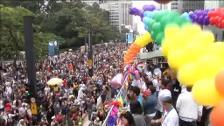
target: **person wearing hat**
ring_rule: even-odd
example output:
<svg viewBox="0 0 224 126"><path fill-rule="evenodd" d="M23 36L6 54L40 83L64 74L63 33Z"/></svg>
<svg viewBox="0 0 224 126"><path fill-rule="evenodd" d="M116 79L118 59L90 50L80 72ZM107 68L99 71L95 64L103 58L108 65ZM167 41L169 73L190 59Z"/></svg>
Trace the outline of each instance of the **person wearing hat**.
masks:
<svg viewBox="0 0 224 126"><path fill-rule="evenodd" d="M152 124L156 124L161 123L161 126L179 126L179 118L177 112L173 106L172 103L172 97L171 92L167 89L165 89L160 92L159 99L161 100L163 108L164 108L162 117L161 119L153 120L151 122Z"/></svg>

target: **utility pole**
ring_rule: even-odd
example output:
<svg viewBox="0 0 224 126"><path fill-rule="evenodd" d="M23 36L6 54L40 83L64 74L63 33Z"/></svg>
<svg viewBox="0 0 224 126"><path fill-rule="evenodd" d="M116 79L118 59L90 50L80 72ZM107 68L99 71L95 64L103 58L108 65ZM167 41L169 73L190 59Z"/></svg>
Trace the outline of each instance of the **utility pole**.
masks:
<svg viewBox="0 0 224 126"><path fill-rule="evenodd" d="M92 38L91 40L92 36L92 30L90 27L88 35L88 65L89 69L88 67L89 71L89 76L92 77L93 75L93 56L92 52L93 54L92 45Z"/></svg>
<svg viewBox="0 0 224 126"><path fill-rule="evenodd" d="M29 89L29 93L31 93L31 96L35 98L37 97L36 90L36 78L35 61L34 54L33 37L33 30L32 23L33 17L31 16L25 16L24 19L24 30L25 46L26 62L28 78Z"/></svg>
<svg viewBox="0 0 224 126"><path fill-rule="evenodd" d="M85 52L87 52L87 37L85 35Z"/></svg>

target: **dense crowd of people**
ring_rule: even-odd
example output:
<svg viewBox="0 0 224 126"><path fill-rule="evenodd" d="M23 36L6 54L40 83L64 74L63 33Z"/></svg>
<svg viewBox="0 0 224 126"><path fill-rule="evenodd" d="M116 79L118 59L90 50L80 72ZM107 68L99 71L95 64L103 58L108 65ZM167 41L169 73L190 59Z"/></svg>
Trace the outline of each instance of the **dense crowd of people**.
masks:
<svg viewBox="0 0 224 126"><path fill-rule="evenodd" d="M2 62L0 66L1 75L0 90L0 126L23 126L34 125L49 126L47 125L56 126L77 126L83 124L83 119L87 116L89 120L93 122L92 125L101 125L104 120L107 113L105 112L104 108L98 106L107 100L113 98L118 91L111 88L109 84L110 79L117 73L122 71L122 58L123 54L122 52L126 50L126 44L122 43L109 43L94 46L93 49L93 76L89 75L90 66L88 58L88 53L80 49L76 51L70 51L62 53L56 56L50 57L36 63L37 93L37 98L32 97L32 93L29 89L30 85L28 81L25 62L19 62L14 65L11 63L6 63ZM63 83L59 85L48 85L47 81L54 77L57 77L63 79Z"/></svg>
<svg viewBox="0 0 224 126"><path fill-rule="evenodd" d="M87 117L90 122L89 126L101 126L107 115L109 109L103 104L115 98L119 90L111 87L110 81L116 74L125 72L122 59L123 53L126 49L126 44L119 43L107 44L95 45L93 48L93 75L90 77L90 62L88 59L88 53L80 49L76 51L70 51L62 53L56 56L50 57L36 63L37 93L37 98L32 97L32 93L29 89L30 85L28 81L25 62L19 62L15 65L11 63L1 63L0 68L1 73L0 94L0 126L27 126L32 125L49 126L76 126L83 125L83 120ZM174 72L169 68L167 63L163 62L150 62L143 62L144 68L139 70L136 65L131 65L132 69L136 69L138 73L130 74L127 80L127 93L125 97L126 101L118 115L116 126L208 126L208 114L211 108L198 105L191 96L191 87L182 87L179 83ZM46 84L53 77L62 78L64 83L52 85Z"/></svg>
<svg viewBox="0 0 224 126"><path fill-rule="evenodd" d="M211 112L211 107L204 107L197 104L193 98L191 92L191 87L187 87L181 86L176 78L175 72L169 68L167 63L162 62L152 63L145 63L145 70L138 69L138 65L133 65L134 69L138 70L137 75L135 71L133 74L135 76L128 80L127 93L127 97L126 99L128 103L122 111L118 114L120 118L118 121L119 126L209 126L208 117L210 110Z"/></svg>

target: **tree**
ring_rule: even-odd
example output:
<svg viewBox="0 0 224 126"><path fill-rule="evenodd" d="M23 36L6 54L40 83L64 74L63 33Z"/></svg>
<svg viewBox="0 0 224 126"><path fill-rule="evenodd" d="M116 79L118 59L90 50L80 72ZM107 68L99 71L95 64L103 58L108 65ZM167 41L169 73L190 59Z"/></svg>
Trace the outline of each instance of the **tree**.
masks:
<svg viewBox="0 0 224 126"><path fill-rule="evenodd" d="M93 38L93 43L98 43L102 41L106 42L110 40L115 40L120 38L120 34L117 28L114 27L109 24L109 13L106 11L101 9L97 3L94 3L92 7L79 1L74 2L70 3L58 3L54 0L47 0L49 4L45 4L44 0L38 0L30 2L22 0L17 1L1 1L5 5L1 5L1 20L1 40L0 44L1 48L0 53L1 57L12 58L15 56L15 61L19 52L24 50L23 16L31 15L35 17L33 25L34 29L34 41L35 53L39 56L46 55L48 46L47 45L49 41L56 40L59 42L60 48L66 48L77 47L85 44L84 43L85 39L91 30Z"/></svg>
<svg viewBox="0 0 224 126"><path fill-rule="evenodd" d="M0 14L1 16L0 20L1 24L1 30L0 53L0 57L9 59L14 58L14 61L16 61L19 53L20 51L24 51L24 34L23 17L26 16L34 16L34 13L22 7L9 7L1 5L0 4L1 10ZM46 43L50 40L55 38L55 34L46 33L42 33L39 25L35 24L33 25L34 29L34 46L36 51L35 51L37 56L41 56L45 52L46 53L44 49L46 48L47 49Z"/></svg>
<svg viewBox="0 0 224 126"><path fill-rule="evenodd" d="M44 31L47 32L51 32L58 36L60 36L65 39L65 43L60 47L66 48L83 45L85 40L85 37L87 37L89 31L93 31L92 32L94 43L98 43L102 41L107 41L115 39L119 36L116 28L112 27L109 23L109 15L106 11L101 9L98 4L94 3L93 6L89 6L89 5L78 2L73 2L75 3L60 3L60 9L54 10L52 7L51 9L48 13L44 15L40 15L42 20L43 17L43 19L41 25Z"/></svg>

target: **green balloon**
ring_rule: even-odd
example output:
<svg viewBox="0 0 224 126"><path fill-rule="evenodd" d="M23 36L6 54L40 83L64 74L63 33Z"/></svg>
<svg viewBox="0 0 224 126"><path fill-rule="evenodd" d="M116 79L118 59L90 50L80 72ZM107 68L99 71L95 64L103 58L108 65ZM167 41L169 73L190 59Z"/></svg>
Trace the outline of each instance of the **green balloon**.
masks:
<svg viewBox="0 0 224 126"><path fill-rule="evenodd" d="M169 16L174 17L172 18L180 17L180 13L177 11L170 11Z"/></svg>
<svg viewBox="0 0 224 126"><path fill-rule="evenodd" d="M156 44L161 45L162 43L162 41L164 37L164 32L159 32L161 33L157 34L155 41L156 41Z"/></svg>
<svg viewBox="0 0 224 126"><path fill-rule="evenodd" d="M158 32L154 31L151 31L151 33L153 40L156 40L156 35L157 37Z"/></svg>
<svg viewBox="0 0 224 126"><path fill-rule="evenodd" d="M172 17L168 15L167 15L163 17L161 21L161 25L164 27L170 23L174 22L173 21L173 17Z"/></svg>
<svg viewBox="0 0 224 126"><path fill-rule="evenodd" d="M164 17L166 16L168 12L164 11L162 11L159 13L158 14L155 18L156 18L156 20L160 22L163 18Z"/></svg>
<svg viewBox="0 0 224 126"><path fill-rule="evenodd" d="M150 19L147 24L148 28L148 31L151 32L152 32L152 26L155 22L154 19Z"/></svg>
<svg viewBox="0 0 224 126"><path fill-rule="evenodd" d="M158 22L154 23L152 26L152 30L155 31L160 31L161 32L162 31L162 27L160 23Z"/></svg>

